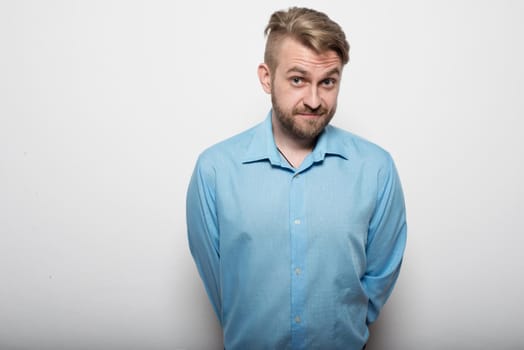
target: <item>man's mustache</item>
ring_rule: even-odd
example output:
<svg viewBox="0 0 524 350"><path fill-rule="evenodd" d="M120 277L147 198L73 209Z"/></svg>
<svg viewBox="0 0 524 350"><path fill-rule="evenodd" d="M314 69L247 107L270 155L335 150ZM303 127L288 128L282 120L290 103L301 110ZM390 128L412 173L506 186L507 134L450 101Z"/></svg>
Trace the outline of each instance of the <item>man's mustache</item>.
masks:
<svg viewBox="0 0 524 350"><path fill-rule="evenodd" d="M311 107L296 108L293 110L293 114L307 114L320 116L325 114L327 113L327 109L321 106L315 109L309 108Z"/></svg>

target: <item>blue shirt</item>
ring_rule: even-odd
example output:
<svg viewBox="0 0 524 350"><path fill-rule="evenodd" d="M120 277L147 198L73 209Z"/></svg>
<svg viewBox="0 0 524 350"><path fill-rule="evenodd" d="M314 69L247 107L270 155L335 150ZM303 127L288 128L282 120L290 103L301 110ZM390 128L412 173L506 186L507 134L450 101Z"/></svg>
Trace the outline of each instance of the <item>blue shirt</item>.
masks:
<svg viewBox="0 0 524 350"><path fill-rule="evenodd" d="M368 325L374 321L393 288L399 272L406 240L406 223L403 193L392 158L381 148L353 134L330 125L321 133L313 150L297 169L292 168L277 151L272 132L270 112L264 122L203 152L198 159L187 193L187 223L190 248L210 300L222 326L225 349L361 349L368 339Z"/></svg>

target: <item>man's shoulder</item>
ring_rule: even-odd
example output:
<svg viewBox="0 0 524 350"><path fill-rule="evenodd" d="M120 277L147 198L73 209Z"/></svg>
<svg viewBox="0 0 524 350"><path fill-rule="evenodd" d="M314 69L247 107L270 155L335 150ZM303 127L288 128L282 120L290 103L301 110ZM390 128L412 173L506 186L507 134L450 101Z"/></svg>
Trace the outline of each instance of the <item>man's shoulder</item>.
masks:
<svg viewBox="0 0 524 350"><path fill-rule="evenodd" d="M199 163L215 163L219 164L224 161L229 160L241 159L252 139L254 134L260 126L258 123L257 125L253 126L248 129L238 133L214 144L205 149L199 156Z"/></svg>

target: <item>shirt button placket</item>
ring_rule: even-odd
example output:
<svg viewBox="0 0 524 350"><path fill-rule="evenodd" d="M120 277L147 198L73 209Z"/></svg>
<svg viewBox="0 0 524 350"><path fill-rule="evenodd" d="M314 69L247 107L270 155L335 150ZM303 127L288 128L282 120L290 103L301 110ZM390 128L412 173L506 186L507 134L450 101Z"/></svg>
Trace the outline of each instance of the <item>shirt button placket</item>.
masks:
<svg viewBox="0 0 524 350"><path fill-rule="evenodd" d="M305 182L306 176L295 174L291 179L289 202L291 227L290 237L291 255L291 332L291 348L296 349L304 348L306 343L305 338L306 319L304 314L305 306L306 277L304 268L305 264L305 256L307 240L307 221L305 215L306 210L305 201L305 193L306 189Z"/></svg>

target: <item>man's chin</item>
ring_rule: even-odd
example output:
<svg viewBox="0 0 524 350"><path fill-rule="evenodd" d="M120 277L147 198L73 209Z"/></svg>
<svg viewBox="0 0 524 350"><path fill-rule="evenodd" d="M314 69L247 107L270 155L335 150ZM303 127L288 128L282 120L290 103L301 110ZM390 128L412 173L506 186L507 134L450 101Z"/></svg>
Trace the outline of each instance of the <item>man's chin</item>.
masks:
<svg viewBox="0 0 524 350"><path fill-rule="evenodd" d="M312 140L314 139L321 133L324 128L324 126L320 125L311 125L310 124L301 127L295 126L294 130L294 134L298 137L305 140Z"/></svg>

